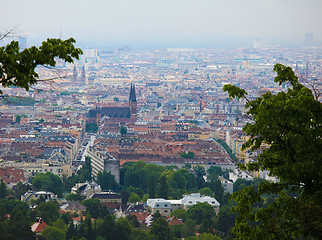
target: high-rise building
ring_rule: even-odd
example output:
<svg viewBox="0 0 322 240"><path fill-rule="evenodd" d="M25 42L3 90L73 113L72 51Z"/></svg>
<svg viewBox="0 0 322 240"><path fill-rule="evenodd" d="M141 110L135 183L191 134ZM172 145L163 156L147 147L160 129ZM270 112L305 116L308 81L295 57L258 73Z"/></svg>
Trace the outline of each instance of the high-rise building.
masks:
<svg viewBox="0 0 322 240"><path fill-rule="evenodd" d="M103 172L104 171L109 172L115 177L115 181L120 184L120 161L108 153L104 151L100 151L92 147L89 147L88 151L88 155L91 159L92 172L92 176L96 178L99 172Z"/></svg>
<svg viewBox="0 0 322 240"><path fill-rule="evenodd" d="M99 52L98 49L84 49L84 56L87 58L95 58L99 56Z"/></svg>
<svg viewBox="0 0 322 240"><path fill-rule="evenodd" d="M307 46L308 44L308 46L312 45L314 41L314 37L313 33L306 33L305 36L305 42Z"/></svg>
<svg viewBox="0 0 322 240"><path fill-rule="evenodd" d="M262 40L256 39L255 41L254 39L253 45L253 49L258 50L262 49L264 46L264 44Z"/></svg>

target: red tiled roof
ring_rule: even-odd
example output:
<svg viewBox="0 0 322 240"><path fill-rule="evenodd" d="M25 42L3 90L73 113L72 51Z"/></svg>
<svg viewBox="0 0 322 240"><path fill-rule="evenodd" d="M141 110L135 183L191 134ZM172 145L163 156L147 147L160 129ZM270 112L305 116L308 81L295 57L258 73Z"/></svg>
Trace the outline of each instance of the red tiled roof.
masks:
<svg viewBox="0 0 322 240"><path fill-rule="evenodd" d="M184 223L180 220L178 219L174 216L173 216L170 221L169 224L170 226L177 225L183 225Z"/></svg>
<svg viewBox="0 0 322 240"><path fill-rule="evenodd" d="M31 228L32 231L38 233L42 232L48 225L41 219L40 220L32 225Z"/></svg>
<svg viewBox="0 0 322 240"><path fill-rule="evenodd" d="M136 216L138 221L141 222L142 222L151 214L148 212L132 212L131 215L135 215Z"/></svg>

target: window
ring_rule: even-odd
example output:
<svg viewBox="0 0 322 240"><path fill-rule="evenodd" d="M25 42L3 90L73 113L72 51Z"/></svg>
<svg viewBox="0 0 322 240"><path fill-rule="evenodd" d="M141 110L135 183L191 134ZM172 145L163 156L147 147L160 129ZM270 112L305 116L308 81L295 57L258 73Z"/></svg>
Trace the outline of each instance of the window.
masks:
<svg viewBox="0 0 322 240"><path fill-rule="evenodd" d="M167 204L165 204L165 207L167 207Z"/></svg>
<svg viewBox="0 0 322 240"><path fill-rule="evenodd" d="M190 201L188 202L192 204L192 201Z"/></svg>
<svg viewBox="0 0 322 240"><path fill-rule="evenodd" d="M168 210L164 210L164 212L168 212Z"/></svg>
<svg viewBox="0 0 322 240"><path fill-rule="evenodd" d="M155 205L158 207L159 207L159 204Z"/></svg>

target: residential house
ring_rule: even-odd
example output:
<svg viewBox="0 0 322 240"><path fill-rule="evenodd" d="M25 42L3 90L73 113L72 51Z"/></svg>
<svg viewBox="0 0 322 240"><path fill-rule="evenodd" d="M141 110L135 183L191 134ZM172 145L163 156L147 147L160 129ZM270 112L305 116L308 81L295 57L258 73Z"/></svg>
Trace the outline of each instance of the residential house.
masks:
<svg viewBox="0 0 322 240"><path fill-rule="evenodd" d="M63 206L60 207L60 209L67 213L71 214L78 213L76 214L80 215L84 216L86 212L86 207L78 202L73 201L63 205Z"/></svg>
<svg viewBox="0 0 322 240"><path fill-rule="evenodd" d="M218 215L219 212L220 204L216 199L209 196L203 196L199 193L193 193L189 195L185 195L184 198L181 199L183 209L187 210L192 206L198 203L207 203L214 207L215 210Z"/></svg>
<svg viewBox="0 0 322 240"><path fill-rule="evenodd" d="M219 176L220 177L218 177L221 182L222 185L225 193L229 193L232 194L233 192L233 182L230 181L224 178Z"/></svg>
<svg viewBox="0 0 322 240"><path fill-rule="evenodd" d="M31 230L36 233L41 233L48 225L40 218L38 221L31 226Z"/></svg>
<svg viewBox="0 0 322 240"><path fill-rule="evenodd" d="M53 194L55 193L44 191L33 191L29 190L23 195L21 195L21 201L25 201L26 202L32 199L37 199L42 196L43 197L44 197L46 201L48 201L52 200L57 199L57 196Z"/></svg>
<svg viewBox="0 0 322 240"><path fill-rule="evenodd" d="M162 198L157 198L159 199L148 199L147 201L147 205L149 209L152 213L153 214L157 212L165 216L170 216L171 210L171 202Z"/></svg>
<svg viewBox="0 0 322 240"><path fill-rule="evenodd" d="M108 208L112 208L114 209L119 207L122 203L122 197L119 195L113 192L102 192L98 193L94 193L89 197L92 198L96 198L100 200L101 205L105 206Z"/></svg>

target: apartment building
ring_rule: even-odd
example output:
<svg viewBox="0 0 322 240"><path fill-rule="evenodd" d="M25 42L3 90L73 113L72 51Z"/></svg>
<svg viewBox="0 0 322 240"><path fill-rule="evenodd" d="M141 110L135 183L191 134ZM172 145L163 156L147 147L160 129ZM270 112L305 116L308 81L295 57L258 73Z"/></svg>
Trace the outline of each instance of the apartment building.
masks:
<svg viewBox="0 0 322 240"><path fill-rule="evenodd" d="M87 152L89 157L91 158L92 174L93 177L97 177L97 176L100 171L102 172L105 170L115 176L115 180L118 184L120 181L120 161L107 152L98 150L93 147L89 147L89 148Z"/></svg>

